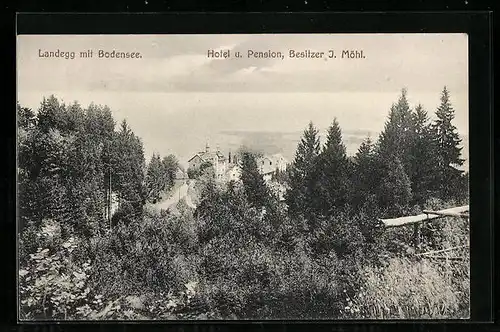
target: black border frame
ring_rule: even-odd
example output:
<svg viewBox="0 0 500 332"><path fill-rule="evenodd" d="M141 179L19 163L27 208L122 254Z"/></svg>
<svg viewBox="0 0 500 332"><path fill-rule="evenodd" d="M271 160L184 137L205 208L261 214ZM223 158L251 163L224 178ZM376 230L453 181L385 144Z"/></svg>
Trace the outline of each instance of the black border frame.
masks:
<svg viewBox="0 0 500 332"><path fill-rule="evenodd" d="M336 13L157 13L136 14L126 13L59 14L39 13L21 13L17 15L17 34L134 34L249 33L438 33L467 33L469 37L469 116L471 207L471 220L479 220L471 225L471 320L466 322L490 322L493 318L493 207L493 152L492 143L493 125L492 32L492 12L482 11L478 12L383 12L357 13L352 12ZM330 321L334 324L366 324L375 323L379 326L387 322L394 327L407 323L433 325L449 321ZM187 324L218 324L225 321L192 322L174 321L168 325ZM17 321L17 288L13 287L10 296L14 296L16 310L9 318ZM15 146L8 155L8 160L13 160L11 179L15 178ZM15 226L15 212L7 213L6 218ZM8 187L14 195L10 203L15 202L15 179ZM47 322L18 322L23 325L40 324L46 326ZM328 321L302 321L315 324L318 328ZM256 321L232 321L227 323L245 324ZM265 321L257 324L274 324L279 321ZM110 328L113 322L98 322ZM16 144L15 133L9 140ZM284 323L299 323L299 320ZM165 322L150 322L157 325Z"/></svg>

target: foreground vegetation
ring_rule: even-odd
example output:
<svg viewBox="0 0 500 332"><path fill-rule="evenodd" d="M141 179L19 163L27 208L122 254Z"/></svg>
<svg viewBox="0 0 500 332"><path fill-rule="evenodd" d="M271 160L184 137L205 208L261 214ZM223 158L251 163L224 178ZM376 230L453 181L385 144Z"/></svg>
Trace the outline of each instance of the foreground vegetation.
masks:
<svg viewBox="0 0 500 332"><path fill-rule="evenodd" d="M285 202L279 201L259 174L254 155L246 150L241 152L242 171L241 182L217 183L211 175L210 167L199 174L195 186L190 187L198 208L192 209L180 202L174 212L151 210L146 203L156 201L161 192L172 188L177 164L173 155L162 159L156 155L146 166L141 143L124 121L117 132L109 109L95 105L83 110L78 104L62 105L53 97L43 101L37 114L19 106L20 266L20 319L231 319L466 318L469 314L469 260L467 247L458 253L461 260L451 262L427 259L412 254L412 229L384 230L378 222L380 217L413 214L425 209L437 209L467 203L467 176L451 165L461 165L459 141L451 122L453 114L447 90L444 90L436 121L430 124L421 105L411 111L404 91L390 112L386 127L375 145L368 138L352 160L346 156L338 123L334 120L323 147L312 123L306 129L292 166L279 179L288 187ZM468 244L468 221L445 218L422 226L421 251ZM110 191L117 193L121 205L110 221L106 212Z"/></svg>

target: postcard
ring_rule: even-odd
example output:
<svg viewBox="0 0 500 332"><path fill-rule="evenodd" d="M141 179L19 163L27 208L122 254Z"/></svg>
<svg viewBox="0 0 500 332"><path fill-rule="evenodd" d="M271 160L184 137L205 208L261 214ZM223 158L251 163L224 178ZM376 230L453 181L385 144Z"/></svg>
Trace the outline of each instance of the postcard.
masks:
<svg viewBox="0 0 500 332"><path fill-rule="evenodd" d="M468 34L388 34L208 34L120 35L21 35L17 36L18 277L19 321L56 320L256 320L469 319L470 311L468 100Z"/></svg>

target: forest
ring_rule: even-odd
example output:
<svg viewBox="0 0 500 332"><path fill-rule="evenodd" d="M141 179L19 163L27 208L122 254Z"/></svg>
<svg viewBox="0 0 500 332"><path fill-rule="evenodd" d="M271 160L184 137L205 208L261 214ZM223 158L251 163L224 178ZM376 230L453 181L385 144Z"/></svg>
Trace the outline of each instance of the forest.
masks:
<svg viewBox="0 0 500 332"><path fill-rule="evenodd" d="M379 219L417 214L426 209L437 209L469 204L469 173L462 170L461 140L453 121L455 114L447 87L435 96L439 103L432 120L423 105L409 105L406 88L389 108L386 123L379 137L365 139L354 156L348 156L342 140L341 126L334 116L324 141L313 123L306 124L293 161L286 171L273 178L287 188L281 201L260 175L253 151L241 150L241 181L221 183L214 180L209 167L196 176L197 206L195 210L180 201L175 212L151 208L161 195L173 187L179 163L175 156L153 155L150 161L145 160L143 143L125 120L117 125L108 106L92 104L85 108L77 103L63 104L55 96L45 97L35 111L18 104L18 206L19 318L23 320L116 320L307 319L406 319L469 318L469 249L461 252L462 260L447 264L415 255L411 245L412 229L385 229ZM446 218L424 224L421 231L421 246L428 251L467 243L469 234L468 220ZM118 196L118 210L110 217L109 208L112 195Z"/></svg>

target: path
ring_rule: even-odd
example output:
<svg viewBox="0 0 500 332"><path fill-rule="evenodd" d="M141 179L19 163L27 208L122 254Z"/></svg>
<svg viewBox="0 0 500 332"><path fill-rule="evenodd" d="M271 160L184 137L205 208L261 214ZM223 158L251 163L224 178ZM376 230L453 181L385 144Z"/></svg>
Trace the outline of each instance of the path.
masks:
<svg viewBox="0 0 500 332"><path fill-rule="evenodd" d="M196 208L196 207L193 203L190 196L188 194L188 189L189 187L187 183L185 182L176 190L172 193L170 197L163 201L155 205L157 208L166 210L171 207L175 206L180 200L184 199L184 200L188 206L192 208Z"/></svg>

